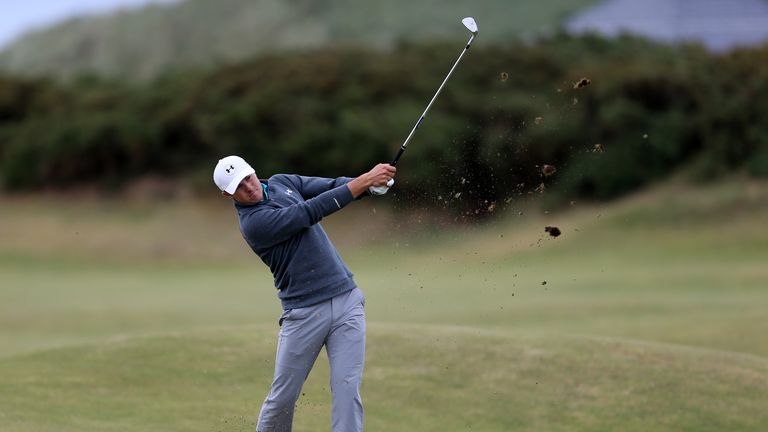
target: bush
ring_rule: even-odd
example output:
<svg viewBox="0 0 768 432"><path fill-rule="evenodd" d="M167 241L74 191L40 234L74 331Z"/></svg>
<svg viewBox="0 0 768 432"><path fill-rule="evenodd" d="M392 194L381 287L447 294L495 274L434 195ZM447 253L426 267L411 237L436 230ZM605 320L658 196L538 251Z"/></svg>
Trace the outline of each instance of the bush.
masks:
<svg viewBox="0 0 768 432"><path fill-rule="evenodd" d="M457 209L465 214L480 215L494 202L532 191L544 182L550 191L567 200L580 196L607 200L627 193L694 161L702 178L711 178L746 165L753 175L766 176L768 131L762 115L768 108L768 68L754 66L768 63L768 48L734 53L726 56L711 56L696 48L665 48L636 39L605 40L557 35L534 43L472 48L472 61L463 62L416 134L400 166L398 189L409 205L435 204L438 196L461 192L465 198ZM139 87L89 78L64 86L5 77L0 80L0 180L6 189L14 190L93 183L115 185L148 173L179 176L210 170L217 158L236 153L249 159L263 178L281 171L324 176L353 175L392 158L453 61L457 47L438 44L425 46L405 45L397 53L328 50L277 55L226 67L207 75L176 73ZM559 173L547 179L541 175L542 164L556 165ZM576 89L573 84L583 76L592 80L592 85Z"/></svg>

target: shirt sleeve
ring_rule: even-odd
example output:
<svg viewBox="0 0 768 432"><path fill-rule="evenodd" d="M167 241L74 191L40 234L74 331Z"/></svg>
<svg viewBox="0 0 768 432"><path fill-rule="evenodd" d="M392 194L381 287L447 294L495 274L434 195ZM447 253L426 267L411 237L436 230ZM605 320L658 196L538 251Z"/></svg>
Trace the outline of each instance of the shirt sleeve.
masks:
<svg viewBox="0 0 768 432"><path fill-rule="evenodd" d="M354 200L352 194L345 182L339 186L321 193L315 197L288 207L280 208L264 208L245 215L241 219L241 232L251 246L264 248L273 246L287 240L302 230L311 226L321 221L323 217L327 216L341 209Z"/></svg>
<svg viewBox="0 0 768 432"><path fill-rule="evenodd" d="M293 175L291 179L293 183L294 183L304 199L311 199L327 191L337 188L346 184L353 180L353 178L347 177L339 177L334 179L328 178Z"/></svg>

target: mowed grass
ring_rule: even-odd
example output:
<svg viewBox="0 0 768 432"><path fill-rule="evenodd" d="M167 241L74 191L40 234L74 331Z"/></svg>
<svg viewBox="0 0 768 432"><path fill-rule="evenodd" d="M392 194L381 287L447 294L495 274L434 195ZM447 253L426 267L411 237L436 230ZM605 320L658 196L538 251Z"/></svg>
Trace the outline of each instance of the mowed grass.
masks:
<svg viewBox="0 0 768 432"><path fill-rule="evenodd" d="M619 430L761 431L768 427L768 231L768 185L735 181L704 188L671 185L604 207L575 204L569 211L545 214L542 209L509 207L500 221L481 227L442 229L410 217L417 229L409 228L376 201L356 203L357 209L330 218L325 223L366 294L369 337L363 390L367 430L580 431ZM279 308L268 272L242 245L227 204L132 207L89 204L63 210L61 215L34 211L45 206L37 200L14 200L2 203L3 240L0 251L0 430L17 431L170 431L250 430L271 379ZM327 364L323 353L299 401L295 431L330 430ZM544 225L559 225L564 235L550 239L543 230ZM386 228L399 226L400 235L391 236Z"/></svg>
<svg viewBox="0 0 768 432"><path fill-rule="evenodd" d="M496 332L460 327L373 324L370 329L364 390L368 430L429 431L462 430L494 431L689 430L703 431L758 430L768 422L764 408L768 364L761 358L638 341ZM96 345L57 349L7 358L0 363L4 431L81 431L254 430L256 404L270 383L275 330L258 326L131 339ZM295 431L329 430L328 369L322 357L298 402Z"/></svg>

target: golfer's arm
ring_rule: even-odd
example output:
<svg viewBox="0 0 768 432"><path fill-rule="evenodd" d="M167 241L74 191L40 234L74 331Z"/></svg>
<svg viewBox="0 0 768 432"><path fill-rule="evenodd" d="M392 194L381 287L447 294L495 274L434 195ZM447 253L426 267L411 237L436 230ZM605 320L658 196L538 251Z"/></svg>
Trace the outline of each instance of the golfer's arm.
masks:
<svg viewBox="0 0 768 432"><path fill-rule="evenodd" d="M322 193L314 198L285 208L265 210L253 213L241 221L241 229L243 233L251 242L259 247L269 247L287 240L302 230L319 222L325 217L337 211L352 202L353 197L346 185Z"/></svg>
<svg viewBox="0 0 768 432"><path fill-rule="evenodd" d="M364 174L352 180L346 184L352 194L353 198L358 198L364 194L372 184L367 174Z"/></svg>
<svg viewBox="0 0 768 432"><path fill-rule="evenodd" d="M304 199L310 199L330 190L335 189L348 183L354 179L347 177L339 177L334 179L330 178L315 177L299 176L295 176L295 180L296 186Z"/></svg>

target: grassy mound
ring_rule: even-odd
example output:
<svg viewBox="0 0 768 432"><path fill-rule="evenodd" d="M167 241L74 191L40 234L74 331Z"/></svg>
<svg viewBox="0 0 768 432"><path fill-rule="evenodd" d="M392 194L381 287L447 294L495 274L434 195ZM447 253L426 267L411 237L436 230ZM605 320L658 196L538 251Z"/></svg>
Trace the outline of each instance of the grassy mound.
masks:
<svg viewBox="0 0 768 432"><path fill-rule="evenodd" d="M593 4L596 0L520 0L512 4L502 0L449 1L429 0L416 3L398 0L384 4L346 0L285 1L273 0L186 0L103 15L75 18L24 35L0 51L0 69L29 75L49 75L66 78L85 73L113 76L135 80L150 78L169 69L218 65L265 53L289 49L314 48L341 45L354 45L368 47L390 47L399 40L420 41L441 38L464 37L459 19L473 14L481 25L484 41L501 43L520 35L537 34L557 28L568 15Z"/></svg>

